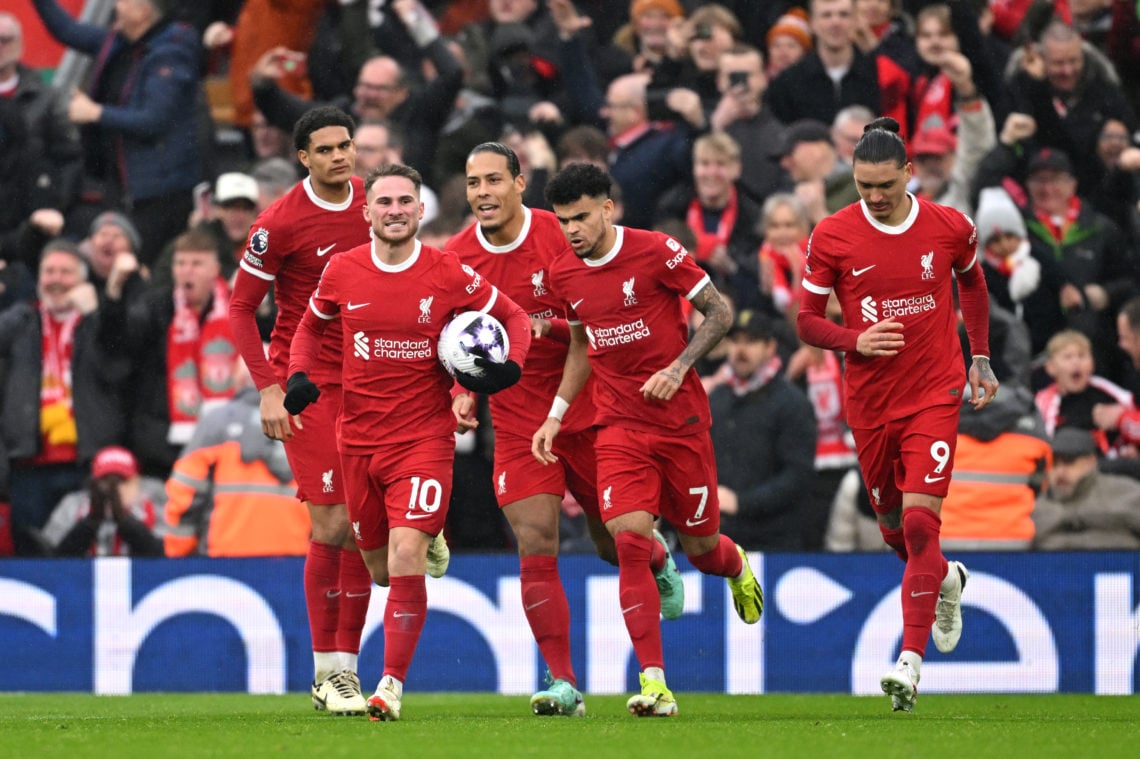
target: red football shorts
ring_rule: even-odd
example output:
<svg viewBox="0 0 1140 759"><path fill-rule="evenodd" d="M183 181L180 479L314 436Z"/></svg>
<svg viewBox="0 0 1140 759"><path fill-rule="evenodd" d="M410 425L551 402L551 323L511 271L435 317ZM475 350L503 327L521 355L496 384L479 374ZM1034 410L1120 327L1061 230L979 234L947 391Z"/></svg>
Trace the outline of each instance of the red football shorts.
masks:
<svg viewBox="0 0 1140 759"><path fill-rule="evenodd" d="M901 506L903 492L920 493L944 498L948 492L956 446L960 406L946 404L931 407L908 417L893 420L882 426L865 429L852 429L857 448L858 459L874 511L878 513L888 513Z"/></svg>
<svg viewBox="0 0 1140 759"><path fill-rule="evenodd" d="M638 511L647 511L668 520L679 533L695 536L708 536L719 532L719 520L716 464L711 438L707 431L697 434L672 436L608 426L599 428L596 441L599 504L602 519L606 521L623 514Z"/></svg>
<svg viewBox="0 0 1140 759"><path fill-rule="evenodd" d="M337 443L336 421L341 409L342 399L342 389L340 385L321 386L321 396L317 402L310 405L300 413L303 429L294 428L294 437L285 444L286 454L295 479L298 483L297 494L298 499L317 505L333 505L346 503L342 472L342 465Z"/></svg>
<svg viewBox="0 0 1140 759"><path fill-rule="evenodd" d="M374 452L365 455L343 454L348 515L357 545L362 550L375 550L388 544L388 532L393 527L411 527L433 536L444 528L452 489L455 442L453 433L409 444L378 445Z"/></svg>
<svg viewBox="0 0 1140 759"><path fill-rule="evenodd" d="M561 498L568 489L588 515L597 518L598 514L595 448L596 432L593 427L575 432L560 434L555 438L553 451L560 461L545 466L536 460L531 450L531 439L515 435L500 433L496 436L494 456L494 487L500 507L537 494L551 494Z"/></svg>

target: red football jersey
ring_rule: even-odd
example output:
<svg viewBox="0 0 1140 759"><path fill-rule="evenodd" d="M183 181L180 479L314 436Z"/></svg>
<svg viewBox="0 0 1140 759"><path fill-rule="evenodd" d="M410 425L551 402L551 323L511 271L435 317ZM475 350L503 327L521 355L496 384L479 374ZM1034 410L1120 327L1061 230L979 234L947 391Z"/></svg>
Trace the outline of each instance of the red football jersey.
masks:
<svg viewBox="0 0 1140 759"><path fill-rule="evenodd" d="M453 380L436 357L440 332L455 314L469 310L485 310L505 324L510 338L509 357L523 366L529 345L529 319L523 310L457 257L416 241L413 254L395 267L382 263L374 254L371 242L333 258L325 269L298 331L299 337L313 328L312 322L319 319L341 323L343 336L331 349L342 356L343 405L337 434L342 452L361 454L374 450L378 441L387 444L418 440L455 431L450 392ZM311 355L294 354L289 371L306 371ZM321 339L323 353L331 340L327 331ZM296 341L294 351L303 350Z"/></svg>
<svg viewBox="0 0 1140 759"><path fill-rule="evenodd" d="M847 414L850 427L868 428L911 415L932 405L961 404L966 377L952 292L953 270L964 272L976 264L976 230L971 219L955 209L912 197L912 209L906 220L895 228L877 222L859 201L820 221L810 238L803 285L808 291L824 296L834 288L847 328L861 331L871 324L889 319L903 324L904 347L894 357L866 357L850 350L846 357Z"/></svg>
<svg viewBox="0 0 1140 759"><path fill-rule="evenodd" d="M476 222L451 239L445 247L459 255L460 259L484 276L531 315L548 319L565 318L563 302L550 289L549 274L553 260L562 253L573 255L555 215L547 211L524 208L525 220L519 237L507 245L495 246L486 239ZM546 338L533 341L527 357L526 371L516 385L490 397L494 428L529 438L547 417L560 382L568 345L553 339ZM594 424L594 407L589 382L565 414L561 430L571 433Z"/></svg>
<svg viewBox="0 0 1140 759"><path fill-rule="evenodd" d="M262 212L252 227L235 283L234 299L251 300L255 309L271 282L274 287L274 298L278 311L270 343L271 371L265 361L259 339L256 348L241 341L242 354L259 389L287 377L290 342L326 264L336 256L370 240L370 228L362 213L365 195L361 178L352 177L349 197L344 203L331 204L319 198L312 190L310 179L306 178ZM322 350L320 361L311 368L309 377L318 383L339 383L341 358L336 347L340 341L330 339ZM330 329L339 331L339 324L330 325Z"/></svg>
<svg viewBox="0 0 1140 759"><path fill-rule="evenodd" d="M646 401L640 389L647 380L678 357L687 345L688 333L680 298L691 298L711 280L679 242L661 233L617 226L615 246L601 259L592 261L569 254L560 255L553 263L550 280L557 294L567 303L570 322L584 324L589 343L588 356L596 379L595 394L598 424L669 434L687 434L708 429L711 422L707 396L695 370L688 371L677 394L668 403Z"/></svg>

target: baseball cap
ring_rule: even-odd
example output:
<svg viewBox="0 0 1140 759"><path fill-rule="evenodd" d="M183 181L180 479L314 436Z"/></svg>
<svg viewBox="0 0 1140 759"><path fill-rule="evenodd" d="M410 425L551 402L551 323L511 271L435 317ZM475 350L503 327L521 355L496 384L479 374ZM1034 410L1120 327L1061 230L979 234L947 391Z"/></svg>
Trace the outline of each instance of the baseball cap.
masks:
<svg viewBox="0 0 1140 759"><path fill-rule="evenodd" d="M1044 148L1032 157L1028 165L1028 174L1033 175L1039 171L1050 170L1075 175L1072 163L1068 155L1062 151L1052 148Z"/></svg>
<svg viewBox="0 0 1140 759"><path fill-rule="evenodd" d="M737 313L733 323L726 336L731 337L740 334L744 334L754 339L763 340L769 340L775 337L774 327L770 318L766 314L749 309L744 309Z"/></svg>
<svg viewBox="0 0 1140 759"><path fill-rule="evenodd" d="M216 181L213 199L214 203L220 205L237 200L246 200L256 205L259 197L259 191L257 181L252 177L246 174L238 172L228 172L220 175Z"/></svg>
<svg viewBox="0 0 1140 759"><path fill-rule="evenodd" d="M829 127L822 122L811 119L803 119L792 123L786 129L781 147L780 156L791 154L797 145L804 142L826 142L833 145Z"/></svg>
<svg viewBox="0 0 1140 759"><path fill-rule="evenodd" d="M934 155L941 156L954 152L957 146L957 140L955 136L949 129L940 126L927 128L918 132L911 142L911 151L913 155Z"/></svg>
<svg viewBox="0 0 1140 759"><path fill-rule="evenodd" d="M110 446L102 449L97 453L92 463L91 473L94 478L101 478L108 475L115 474L127 479L137 476L139 472L137 461L132 453L125 448L118 446Z"/></svg>
<svg viewBox="0 0 1140 759"><path fill-rule="evenodd" d="M1073 459L1094 454L1097 450L1096 445L1089 431L1073 427L1064 427L1057 431L1052 442L1052 450L1054 458L1067 459Z"/></svg>

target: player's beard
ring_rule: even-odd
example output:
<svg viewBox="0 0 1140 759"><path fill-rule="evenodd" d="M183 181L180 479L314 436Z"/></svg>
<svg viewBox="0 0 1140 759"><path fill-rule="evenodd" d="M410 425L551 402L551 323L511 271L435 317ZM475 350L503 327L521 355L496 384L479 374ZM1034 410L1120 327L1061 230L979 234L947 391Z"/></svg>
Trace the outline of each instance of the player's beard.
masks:
<svg viewBox="0 0 1140 759"><path fill-rule="evenodd" d="M588 246L581 248L573 248L573 251L577 257L584 260L590 258L599 250L603 238L592 241Z"/></svg>
<svg viewBox="0 0 1140 759"><path fill-rule="evenodd" d="M387 227L382 225L380 230L373 229L373 234L377 240L393 247L400 245L415 237L418 231L418 221L413 219L409 219L406 226L406 232L398 235L387 233Z"/></svg>
<svg viewBox="0 0 1140 759"><path fill-rule="evenodd" d="M480 223L480 229L484 236L485 237L489 237L494 235L504 228L506 222L496 222L494 223Z"/></svg>

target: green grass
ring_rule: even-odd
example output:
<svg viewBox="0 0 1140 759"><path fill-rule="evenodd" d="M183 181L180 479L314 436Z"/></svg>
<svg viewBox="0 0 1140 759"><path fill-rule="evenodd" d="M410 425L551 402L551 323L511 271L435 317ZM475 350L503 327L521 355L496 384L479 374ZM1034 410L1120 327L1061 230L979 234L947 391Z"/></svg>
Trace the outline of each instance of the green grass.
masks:
<svg viewBox="0 0 1140 759"><path fill-rule="evenodd" d="M978 759L985 757L1112 757L1133 755L1140 732L1140 701L1135 697L1100 697L1088 695L1000 696L920 696L915 714L891 713L888 698L839 695L784 695L736 696L678 693L680 717L637 720L624 711L625 696L587 696L588 716L583 719L531 717L526 698L481 694L410 694L403 699L403 722L383 723L313 712L306 695L258 696L239 694L139 694L128 697L101 697L83 694L0 694L0 750L5 756L173 759L177 757L374 757L419 759L423 757L637 757L668 759L675 757L883 757Z"/></svg>

